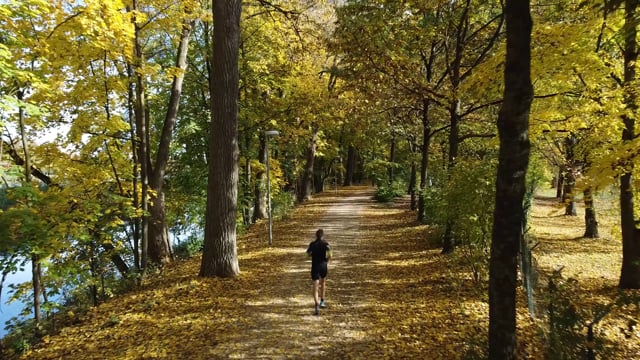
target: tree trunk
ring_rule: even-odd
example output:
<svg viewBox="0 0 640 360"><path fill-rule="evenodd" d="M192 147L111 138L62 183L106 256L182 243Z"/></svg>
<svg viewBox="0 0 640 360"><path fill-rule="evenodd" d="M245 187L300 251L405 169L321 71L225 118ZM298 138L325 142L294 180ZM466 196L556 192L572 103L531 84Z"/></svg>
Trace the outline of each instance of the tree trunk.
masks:
<svg viewBox="0 0 640 360"><path fill-rule="evenodd" d="M41 267L40 258L36 252L31 252L32 278L33 300L34 321L36 325L35 329L39 334L38 326L41 321L41 282L40 284ZM27 139L25 124L25 115L24 108L20 105L18 115L19 128L23 151L24 167L25 185L30 187L31 177L31 160ZM21 88L17 93L17 99L21 101L24 99L24 92Z"/></svg>
<svg viewBox="0 0 640 360"><path fill-rule="evenodd" d="M343 186L353 186L354 175L356 166L356 149L350 144L348 148L346 169Z"/></svg>
<svg viewBox="0 0 640 360"><path fill-rule="evenodd" d="M139 162L139 176L141 185L140 202L140 209L144 215L142 215L140 225L140 268L144 274L148 264L148 224L149 218L146 214L148 211L148 194L150 167L148 143L148 130L146 116L147 111L145 85L142 73L137 71L141 68L144 61L144 56L140 36L140 25L134 21L134 42L135 62L134 71L132 75L135 76L135 103L134 108L135 122L137 158ZM133 0L133 10L138 12L138 0Z"/></svg>
<svg viewBox="0 0 640 360"><path fill-rule="evenodd" d="M302 176L301 181L298 197L298 202L303 202L310 199L312 195L313 191L313 177L314 163L317 145L318 129L315 124L312 128L311 138L308 144L306 158L305 168Z"/></svg>
<svg viewBox="0 0 640 360"><path fill-rule="evenodd" d="M577 216L577 212L574 189L576 182L577 167L578 167L575 157L575 147L577 143L577 139L574 134L571 134L564 139L565 154L565 159L566 163L564 179L563 200L566 207L565 210L565 215L570 216Z"/></svg>
<svg viewBox="0 0 640 360"><path fill-rule="evenodd" d="M417 191L416 187L417 177L417 165L414 159L411 163L411 168L410 179L408 189L408 193L410 196L410 210L417 210ZM410 146L411 146L412 153L415 153L417 149L415 142L411 142Z"/></svg>
<svg viewBox="0 0 640 360"><path fill-rule="evenodd" d="M112 261L118 270L121 276L125 278L129 272L129 267L122 257L117 253L113 244L107 242L103 242L102 245L103 250L109 254Z"/></svg>
<svg viewBox="0 0 640 360"><path fill-rule="evenodd" d="M421 149L420 187L420 195L418 199L418 209L417 220L420 222L424 222L425 218L425 199L424 197L427 185L428 177L428 170L429 150L431 138L431 134L429 114L429 110L430 104L429 100L425 99L423 101L422 123L423 131L423 141Z"/></svg>
<svg viewBox="0 0 640 360"><path fill-rule="evenodd" d="M523 201L526 190L525 178L528 166L530 147L528 135L530 109L533 93L530 75L531 52L530 47L532 23L528 1L518 0L506 0L505 10L507 34L506 49L506 60L504 73L505 85L503 102L498 115L498 126L500 142L499 159L496 186L496 193L489 276L489 360L516 359L516 307L517 261L518 251L523 229L524 217Z"/></svg>
<svg viewBox="0 0 640 360"><path fill-rule="evenodd" d="M255 186L254 207L253 220L254 222L258 220L267 218L267 199L266 188L267 186L266 171L260 171L256 173ZM259 149L259 162L266 167L267 155L268 157L264 132L261 131Z"/></svg>
<svg viewBox="0 0 640 360"><path fill-rule="evenodd" d="M556 190L556 198L559 199L563 199L563 192L565 179L562 167L560 167L558 172L558 176L556 184L557 185Z"/></svg>
<svg viewBox="0 0 640 360"><path fill-rule="evenodd" d="M170 151L170 145L177 119L184 77L187 66L187 55L189 47L189 40L193 22L186 19L183 23L175 65L179 70L173 78L170 96L161 134L154 168L150 173L149 181L152 195L150 199L151 203L149 210L150 214L148 233L148 249L149 261L155 264L164 264L173 260L172 246L168 234L163 187Z"/></svg>
<svg viewBox="0 0 640 360"><path fill-rule="evenodd" d="M314 193L322 193L324 190L324 181L326 177L326 159L323 157L319 157L314 163Z"/></svg>
<svg viewBox="0 0 640 360"><path fill-rule="evenodd" d="M448 164L447 170L450 177L455 165L458 153L459 143L460 100L455 98L450 107L450 130L448 142L449 147L448 160L447 164ZM454 221L454 216L448 212L445 231L444 232L442 252L444 254L453 252L455 248L455 243L453 231Z"/></svg>
<svg viewBox="0 0 640 360"><path fill-rule="evenodd" d="M572 168L569 168L566 173L564 178L563 202L565 205L565 216L577 216L577 210L576 206L574 190L575 182L575 177Z"/></svg>
<svg viewBox="0 0 640 360"><path fill-rule="evenodd" d="M96 255L95 246L98 242L96 240L100 240L94 235L94 241L91 242L89 249L89 257L90 273L92 280L89 286L90 295L91 297L93 307L97 307L99 303L98 296L98 272L98 259Z"/></svg>
<svg viewBox="0 0 640 360"><path fill-rule="evenodd" d="M134 81L130 81L134 78L134 69L132 64L127 64L127 75L130 80L128 86L128 101L127 103L129 119L132 154L132 206L136 209L141 208L139 200L139 188L138 184L139 178L139 155L138 146L139 142L135 140L137 130L135 117L136 111L136 98L134 90ZM141 251L140 253L142 221L139 217L135 216L132 220L132 233L134 265L137 271L141 271Z"/></svg>
<svg viewBox="0 0 640 360"><path fill-rule="evenodd" d="M623 255L619 287L625 289L640 289L640 230L636 229L634 207L632 174L633 170L633 164L630 160L626 165L629 171L620 177L620 203ZM625 39L624 54L624 60L625 106L630 113L636 114L638 109L637 102L637 88L630 85L636 81L636 65L638 58L637 33L637 0L625 0L625 22L623 34ZM623 115L624 128L622 138L623 142L627 143L635 139L635 122L633 117Z"/></svg>
<svg viewBox="0 0 640 360"><path fill-rule="evenodd" d="M33 299L34 320L36 325L40 324L41 320L41 298L42 290L41 279L41 265L39 256L33 253L31 258L32 270L32 277ZM38 327L36 326L36 331L39 332Z"/></svg>
<svg viewBox="0 0 640 360"><path fill-rule="evenodd" d="M584 198L585 210L585 229L584 238L599 238L598 223L596 217L596 213L594 205L593 196L591 188L586 188L583 193Z"/></svg>
<svg viewBox="0 0 640 360"><path fill-rule="evenodd" d="M394 183L394 178L395 158L396 146L396 138L392 128L392 132L390 142L389 160L388 173L388 177L387 182L390 187Z"/></svg>
<svg viewBox="0 0 640 360"><path fill-rule="evenodd" d="M452 216L450 216L447 220L443 237L443 245L441 253L444 254L452 253L455 249L454 245L453 232L453 227Z"/></svg>
<svg viewBox="0 0 640 360"><path fill-rule="evenodd" d="M239 79L238 59L240 27L241 0L213 0L214 36L214 52L212 75L210 87L211 95L211 110L212 116L210 146L210 159L208 179L204 246L199 276L216 277L233 277L239 274L236 238L236 227L238 180L238 160L239 156L238 139L238 101Z"/></svg>
<svg viewBox="0 0 640 360"><path fill-rule="evenodd" d="M173 258L173 251L168 234L165 211L165 197L162 188L155 190L152 185L151 189L157 192L151 197L151 201L149 205L148 240L148 258L150 263L158 265L162 265L171 262Z"/></svg>

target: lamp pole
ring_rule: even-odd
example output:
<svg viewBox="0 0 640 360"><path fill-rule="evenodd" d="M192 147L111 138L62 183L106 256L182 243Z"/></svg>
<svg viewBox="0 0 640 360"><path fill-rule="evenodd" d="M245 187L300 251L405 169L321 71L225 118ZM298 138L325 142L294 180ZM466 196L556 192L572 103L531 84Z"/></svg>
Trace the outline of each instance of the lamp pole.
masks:
<svg viewBox="0 0 640 360"><path fill-rule="evenodd" d="M276 130L269 130L264 132L265 136L265 147L267 155L266 158L267 180L267 203L269 235L269 246L271 246L273 237L272 232L272 218L271 201L270 178L270 162L269 160L270 156L269 149L269 138L272 136L276 136L280 133Z"/></svg>

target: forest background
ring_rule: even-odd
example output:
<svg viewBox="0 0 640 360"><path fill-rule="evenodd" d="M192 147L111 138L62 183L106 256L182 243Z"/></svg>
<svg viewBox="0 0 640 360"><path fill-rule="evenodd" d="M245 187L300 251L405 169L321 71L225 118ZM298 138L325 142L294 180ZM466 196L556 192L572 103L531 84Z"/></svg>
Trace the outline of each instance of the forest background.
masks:
<svg viewBox="0 0 640 360"><path fill-rule="evenodd" d="M0 2L0 95L2 199L0 218L0 264L4 276L29 266L32 280L11 288L10 299L23 301L34 318L10 320L8 327L27 332L16 345L24 347L47 332L49 319L69 306L96 305L149 277L177 258L206 248L200 275L214 275L207 267L207 185L234 182L235 189L225 194L235 205L222 209L235 215L224 240L235 242L235 233L268 216L272 199L275 216L325 190L325 186L372 180L382 201L407 193L417 221L436 227L444 254L460 249L470 256L473 277L484 282L488 276L499 145L496 121L503 97L506 30L503 3L491 1L447 1L247 2L242 8L238 48L237 127L230 134L211 118L226 105L219 106L217 66L211 3L198 1L7 1ZM633 165L639 148L634 126L637 115L637 4L633 1L558 1L532 3L531 75L534 91L528 134L532 144L527 200L538 185L553 181L570 217L580 194L585 202L585 237L598 237L597 215L592 196L612 187L619 187L620 223L613 229L623 244L620 288L640 288L640 247L635 228ZM213 166L231 141L234 147L235 176L228 177ZM522 235L523 273L534 266L526 261L535 242Z"/></svg>

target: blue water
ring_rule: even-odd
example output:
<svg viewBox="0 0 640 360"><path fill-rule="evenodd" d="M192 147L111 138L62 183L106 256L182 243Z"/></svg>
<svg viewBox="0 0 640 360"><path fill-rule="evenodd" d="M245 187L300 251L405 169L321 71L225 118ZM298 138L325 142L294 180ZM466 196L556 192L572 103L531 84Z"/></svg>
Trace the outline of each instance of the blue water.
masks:
<svg viewBox="0 0 640 360"><path fill-rule="evenodd" d="M22 311L24 304L18 301L15 301L9 304L7 302L10 296L9 284L19 284L30 280L31 276L30 270L26 269L23 271L12 274L9 274L6 279L2 289L0 309L0 338L4 337L7 332L5 329L5 322L18 315Z"/></svg>

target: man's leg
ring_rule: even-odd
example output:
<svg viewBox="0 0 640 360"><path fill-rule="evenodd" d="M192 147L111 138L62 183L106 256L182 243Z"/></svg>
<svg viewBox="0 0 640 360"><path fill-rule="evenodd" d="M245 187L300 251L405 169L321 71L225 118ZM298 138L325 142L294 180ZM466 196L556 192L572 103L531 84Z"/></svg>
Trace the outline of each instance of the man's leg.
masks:
<svg viewBox="0 0 640 360"><path fill-rule="evenodd" d="M319 300L318 296L319 280L313 280L313 294L315 306L314 309L315 309L314 314L315 315L319 315Z"/></svg>
<svg viewBox="0 0 640 360"><path fill-rule="evenodd" d="M324 306L324 302L326 285L326 278L321 278L319 281L319 290L320 294L321 304L322 305Z"/></svg>
<svg viewBox="0 0 640 360"><path fill-rule="evenodd" d="M318 305L319 303L318 291L319 289L319 284L321 280L314 280L313 283L313 296L315 304Z"/></svg>

